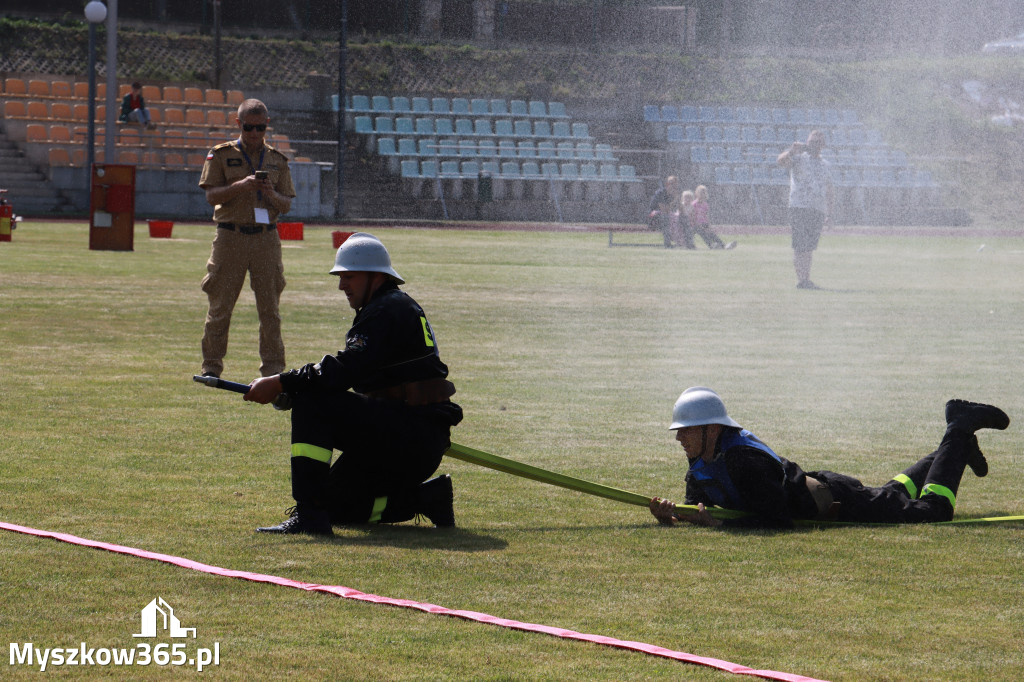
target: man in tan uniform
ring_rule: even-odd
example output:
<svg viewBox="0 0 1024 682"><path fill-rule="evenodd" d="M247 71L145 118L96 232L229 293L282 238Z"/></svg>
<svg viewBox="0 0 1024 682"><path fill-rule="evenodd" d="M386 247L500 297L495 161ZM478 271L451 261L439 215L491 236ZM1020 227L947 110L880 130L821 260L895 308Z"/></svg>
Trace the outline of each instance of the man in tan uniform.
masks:
<svg viewBox="0 0 1024 682"><path fill-rule="evenodd" d="M264 138L269 119L267 107L260 100L248 99L239 105L236 121L240 132L239 139L217 145L207 155L199 184L214 209L213 218L218 228L201 288L208 295L209 303L202 342L202 374L219 377L222 371L232 313L248 271L255 296L259 321L260 372L262 376L275 375L285 370L285 356L278 305L285 283L280 241L276 226L277 216L288 211L295 193L286 156L266 144Z"/></svg>

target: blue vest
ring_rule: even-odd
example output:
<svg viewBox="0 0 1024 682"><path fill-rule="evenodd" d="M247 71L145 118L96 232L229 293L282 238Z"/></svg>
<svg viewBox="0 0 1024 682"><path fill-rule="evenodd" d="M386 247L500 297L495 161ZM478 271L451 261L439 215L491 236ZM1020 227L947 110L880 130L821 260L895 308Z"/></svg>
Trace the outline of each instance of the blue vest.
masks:
<svg viewBox="0 0 1024 682"><path fill-rule="evenodd" d="M741 446L751 447L766 453L781 464L781 458L753 434L745 429L739 430L726 430L721 439L719 452L710 463L699 457L691 463L689 469L693 481L711 501L715 506L728 509L747 511L747 505L737 490L726 468L725 458L721 454L734 447Z"/></svg>

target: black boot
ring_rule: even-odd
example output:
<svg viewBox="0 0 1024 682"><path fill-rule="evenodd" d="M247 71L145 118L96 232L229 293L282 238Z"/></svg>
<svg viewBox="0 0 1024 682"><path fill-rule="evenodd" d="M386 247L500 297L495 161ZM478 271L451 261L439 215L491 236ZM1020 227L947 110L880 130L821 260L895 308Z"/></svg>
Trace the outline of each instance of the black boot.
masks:
<svg viewBox="0 0 1024 682"><path fill-rule="evenodd" d="M290 518L276 526L266 527L258 527L256 532L283 534L298 534L302 533L314 535L333 535L333 532L329 515L326 510L316 508L309 504L299 503L288 510Z"/></svg>
<svg viewBox="0 0 1024 682"><path fill-rule="evenodd" d="M451 477L446 474L420 484L416 491L416 513L423 514L437 527L455 527L453 504L453 489Z"/></svg>
<svg viewBox="0 0 1024 682"><path fill-rule="evenodd" d="M978 430L985 428L1003 430L1009 426L1009 418L1002 410L994 406L962 400L955 399L947 402L945 408L945 415L947 423L947 430L961 430L972 434Z"/></svg>
<svg viewBox="0 0 1024 682"><path fill-rule="evenodd" d="M972 436L967 457L967 464L978 478L986 476L989 470L988 464L984 455L978 445L976 437Z"/></svg>

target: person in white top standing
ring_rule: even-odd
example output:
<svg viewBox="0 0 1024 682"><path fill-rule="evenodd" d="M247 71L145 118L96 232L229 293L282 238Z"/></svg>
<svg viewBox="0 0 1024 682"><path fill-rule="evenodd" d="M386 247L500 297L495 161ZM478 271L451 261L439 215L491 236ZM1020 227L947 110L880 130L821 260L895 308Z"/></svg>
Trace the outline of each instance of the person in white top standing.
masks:
<svg viewBox="0 0 1024 682"><path fill-rule="evenodd" d="M820 130L810 132L806 143L794 142L792 146L780 154L777 160L779 166L790 170L789 216L792 233L792 245L794 252L794 266L798 280L797 289L819 289L810 279L810 274L813 252L817 248L822 229L831 223L834 201L834 192L830 164L820 156L825 144L825 136Z"/></svg>

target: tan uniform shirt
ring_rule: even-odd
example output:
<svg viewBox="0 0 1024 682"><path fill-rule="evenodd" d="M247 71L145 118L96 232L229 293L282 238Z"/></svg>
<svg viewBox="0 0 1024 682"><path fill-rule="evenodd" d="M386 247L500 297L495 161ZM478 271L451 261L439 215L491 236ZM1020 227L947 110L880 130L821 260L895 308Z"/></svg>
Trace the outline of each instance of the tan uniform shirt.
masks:
<svg viewBox="0 0 1024 682"><path fill-rule="evenodd" d="M215 146L206 157L199 184L203 190L229 185L252 174L257 170L267 171L269 179L279 194L294 198L296 194L292 181L287 156L265 144L262 152L247 156L242 150L238 139ZM214 208L213 220L219 223L229 223L250 225L255 223L254 208L267 208L271 224L276 224L278 213L268 201L259 199L253 194L244 194Z"/></svg>

